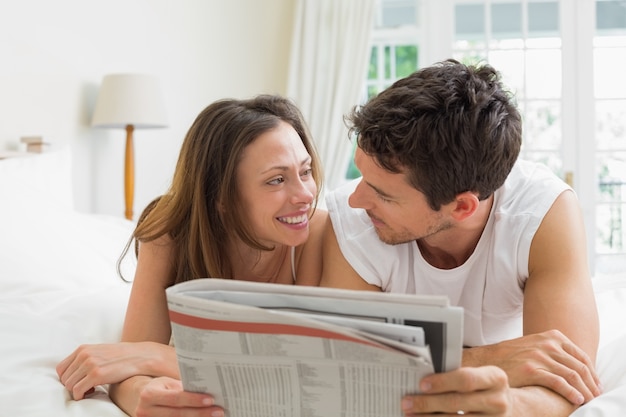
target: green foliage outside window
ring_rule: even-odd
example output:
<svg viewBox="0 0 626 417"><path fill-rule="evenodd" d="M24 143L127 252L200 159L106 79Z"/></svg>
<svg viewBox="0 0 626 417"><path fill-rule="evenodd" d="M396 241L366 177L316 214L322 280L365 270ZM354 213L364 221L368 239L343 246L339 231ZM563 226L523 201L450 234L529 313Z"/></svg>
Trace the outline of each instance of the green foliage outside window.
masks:
<svg viewBox="0 0 626 417"><path fill-rule="evenodd" d="M371 52L368 71L368 78L366 84L367 100L375 96L398 79L405 77L409 75L418 69L418 58L419 54L417 45L373 45ZM346 179L352 179L360 177L360 172L354 164L353 157L356 146L356 140L353 144L353 150L349 165L346 174ZM383 56L382 62L378 59L382 48Z"/></svg>

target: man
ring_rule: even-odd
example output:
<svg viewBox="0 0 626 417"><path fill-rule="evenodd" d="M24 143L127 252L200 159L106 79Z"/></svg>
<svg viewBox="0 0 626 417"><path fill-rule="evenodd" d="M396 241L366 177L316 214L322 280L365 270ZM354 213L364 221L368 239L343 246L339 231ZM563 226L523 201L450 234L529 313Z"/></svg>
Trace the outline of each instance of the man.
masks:
<svg viewBox="0 0 626 417"><path fill-rule="evenodd" d="M593 368L598 340L598 317L587 264L584 225L575 192L543 166L518 160L522 134L521 117L496 71L490 66L471 67L449 60L421 70L397 82L346 117L357 137L355 163L363 177L329 194L326 200L332 222L326 229L322 286L395 292L448 295L452 304L465 307L463 366L496 365L506 372L507 392L519 415L569 415L576 407L599 394L598 380ZM419 408L435 398L418 396L406 400L407 413L446 411Z"/></svg>

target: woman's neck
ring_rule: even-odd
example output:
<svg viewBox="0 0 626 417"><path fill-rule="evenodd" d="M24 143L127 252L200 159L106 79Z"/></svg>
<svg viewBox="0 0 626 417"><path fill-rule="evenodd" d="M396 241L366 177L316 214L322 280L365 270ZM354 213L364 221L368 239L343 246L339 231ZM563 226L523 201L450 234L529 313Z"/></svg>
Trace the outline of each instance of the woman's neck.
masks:
<svg viewBox="0 0 626 417"><path fill-rule="evenodd" d="M276 246L273 251L261 251L240 243L231 248L229 257L233 279L250 281L274 283L293 284L293 280L291 272L290 249L287 245Z"/></svg>

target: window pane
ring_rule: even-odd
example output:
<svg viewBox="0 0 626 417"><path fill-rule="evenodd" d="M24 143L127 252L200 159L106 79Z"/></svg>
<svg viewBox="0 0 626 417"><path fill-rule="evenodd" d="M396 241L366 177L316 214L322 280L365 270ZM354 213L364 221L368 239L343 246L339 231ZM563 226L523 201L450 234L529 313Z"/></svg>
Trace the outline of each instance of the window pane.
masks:
<svg viewBox="0 0 626 417"><path fill-rule="evenodd" d="M626 48L596 48L594 52L594 70L595 92L596 98L615 98L626 97L626 80L624 66L626 59Z"/></svg>
<svg viewBox="0 0 626 417"><path fill-rule="evenodd" d="M598 153L597 157L598 183L598 198L600 202L617 203L626 203L626 152L612 152L610 153Z"/></svg>
<svg viewBox="0 0 626 417"><path fill-rule="evenodd" d="M391 78L391 47L389 46L385 46L384 49L384 78L387 79Z"/></svg>
<svg viewBox="0 0 626 417"><path fill-rule="evenodd" d="M485 35L484 5L481 2L476 4L459 4L455 5L455 37L458 39L472 40L479 39L484 39Z"/></svg>
<svg viewBox="0 0 626 417"><path fill-rule="evenodd" d="M367 90L367 97L368 99L375 96L376 95L380 92L377 86L373 85L371 86L369 86Z"/></svg>
<svg viewBox="0 0 626 417"><path fill-rule="evenodd" d="M620 100L600 100L596 101L596 142L598 150L603 150L626 149L626 99Z"/></svg>
<svg viewBox="0 0 626 417"><path fill-rule="evenodd" d="M377 63L378 57L378 52L379 48L377 46L373 46L371 50L370 61L368 71L368 79L372 80L373 78L374 80L378 78L378 67Z"/></svg>
<svg viewBox="0 0 626 417"><path fill-rule="evenodd" d="M596 3L596 27L599 33L608 32L617 29L626 29L626 6L623 0L598 0Z"/></svg>
<svg viewBox="0 0 626 417"><path fill-rule="evenodd" d="M562 44L561 38L546 38L542 37L540 38L530 38L526 40L526 46L530 49L560 49Z"/></svg>
<svg viewBox="0 0 626 417"><path fill-rule="evenodd" d="M560 98L562 85L561 66L561 51L558 49L551 50L548 49L544 50L528 50L526 56L526 62L527 84L526 89L527 97L532 98Z"/></svg>
<svg viewBox="0 0 626 417"><path fill-rule="evenodd" d="M594 47L626 47L626 36L596 36L593 40Z"/></svg>
<svg viewBox="0 0 626 417"><path fill-rule="evenodd" d="M348 168L346 174L346 179L349 179L348 180L357 178L361 176L361 174L354 162L353 156L350 160ZM352 155L354 155L356 148L357 142L355 138L353 141L353 146Z"/></svg>
<svg viewBox="0 0 626 417"><path fill-rule="evenodd" d="M626 204L598 204L596 211L596 224L597 228L596 245L597 252L602 253L618 253L624 251L626 240L624 234L625 229L622 224L622 219L626 213Z"/></svg>
<svg viewBox="0 0 626 417"><path fill-rule="evenodd" d="M459 51L454 53L453 58L462 63L469 65L476 65L481 63L486 62L487 58L483 50L468 50L466 51Z"/></svg>
<svg viewBox="0 0 626 417"><path fill-rule="evenodd" d="M417 25L418 19L417 2L414 0L384 0L382 3L382 16L380 24L384 27L389 28L397 27L405 25Z"/></svg>
<svg viewBox="0 0 626 417"><path fill-rule="evenodd" d="M525 131L524 144L526 150L552 150L556 152L560 151L562 143L561 118L561 106L559 101L527 101L525 108L525 112L524 127Z"/></svg>
<svg viewBox="0 0 626 417"><path fill-rule="evenodd" d="M491 5L491 24L492 36L497 39L518 38L522 38L522 8L521 3L497 3Z"/></svg>
<svg viewBox="0 0 626 417"><path fill-rule="evenodd" d="M510 90L514 92L517 98L520 99L524 96L524 52L520 49L515 50L499 50L491 51L489 60L491 65L502 74L502 81Z"/></svg>
<svg viewBox="0 0 626 417"><path fill-rule="evenodd" d="M528 3L528 37L554 37L559 36L559 7L557 1L546 1L544 2L532 2Z"/></svg>
<svg viewBox="0 0 626 417"><path fill-rule="evenodd" d="M622 252L617 254L596 254L595 259L595 272L597 276L604 274L604 275L617 274L622 274L626 269L626 257Z"/></svg>
<svg viewBox="0 0 626 417"><path fill-rule="evenodd" d="M396 52L396 78L402 78L414 72L418 67L418 49L416 45L407 45L403 46L396 46L395 50Z"/></svg>

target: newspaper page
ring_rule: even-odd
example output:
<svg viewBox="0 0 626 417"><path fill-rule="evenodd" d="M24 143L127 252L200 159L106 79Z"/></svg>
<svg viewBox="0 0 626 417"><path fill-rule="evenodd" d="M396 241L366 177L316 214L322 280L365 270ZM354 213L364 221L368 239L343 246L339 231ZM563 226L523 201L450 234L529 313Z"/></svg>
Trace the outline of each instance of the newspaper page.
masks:
<svg viewBox="0 0 626 417"><path fill-rule="evenodd" d="M179 284L168 289L167 294L173 335L184 389L190 391L211 393L232 417L257 417L400 416L401 395L417 392L420 378L435 371L454 369L460 365L462 346L462 308L448 306L446 298L409 296L367 292L213 279L202 279ZM434 339L439 346L436 353L428 339ZM427 334L433 329L434 337Z"/></svg>

